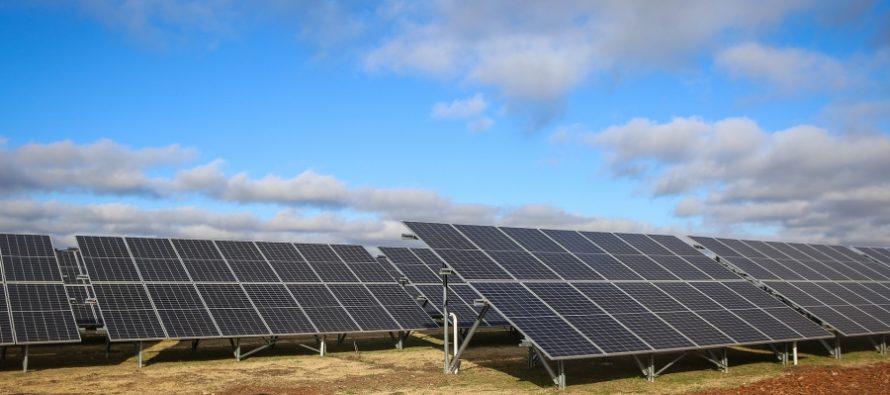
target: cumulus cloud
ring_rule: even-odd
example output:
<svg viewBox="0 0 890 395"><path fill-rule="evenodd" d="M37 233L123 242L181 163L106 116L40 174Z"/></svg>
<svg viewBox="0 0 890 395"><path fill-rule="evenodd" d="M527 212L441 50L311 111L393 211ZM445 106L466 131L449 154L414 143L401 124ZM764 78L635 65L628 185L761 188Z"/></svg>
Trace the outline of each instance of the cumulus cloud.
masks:
<svg viewBox="0 0 890 395"><path fill-rule="evenodd" d="M194 158L196 151L175 145L155 148L132 149L109 140L104 140L82 145L67 140L48 144L29 144L16 148L0 147L0 185L3 185L0 195L28 191L53 192L77 192L82 191L116 195L132 194L161 195L163 180L148 176L144 169L180 165Z"/></svg>
<svg viewBox="0 0 890 395"><path fill-rule="evenodd" d="M715 2L688 1L667 3L623 1L570 1L553 3L492 1L476 2L440 1L416 4L394 17L393 32L378 46L369 51L363 60L368 70L386 70L403 73L415 73L494 87L504 94L513 106L537 104L540 108L532 123L537 127L546 124L560 109L559 102L569 92L601 72L653 69L682 65L689 55L713 43L725 33L740 31L754 31L782 20L790 12L802 5L800 1L772 1L766 4L743 1Z"/></svg>
<svg viewBox="0 0 890 395"><path fill-rule="evenodd" d="M733 76L746 78L775 86L784 93L818 90L837 90L849 87L853 81L847 71L848 67L838 60L821 53L798 48L775 48L762 45L758 43L748 42L725 49L716 55L716 64Z"/></svg>
<svg viewBox="0 0 890 395"><path fill-rule="evenodd" d="M483 114L488 105L482 94L478 93L469 98L454 100L450 102L439 102L435 104L432 109L431 114L434 118L447 119L465 119Z"/></svg>
<svg viewBox="0 0 890 395"><path fill-rule="evenodd" d="M399 221L406 219L462 223L503 224L594 229L646 229L644 225L625 220L597 218L568 213L549 205L532 205L508 208L491 205L460 203L433 191L417 188L379 188L349 185L336 177L307 170L292 177L269 175L256 178L242 171L229 176L224 170L225 161L215 160L203 165L188 167L195 154L194 150L177 146L135 149L107 140L82 145L67 141L45 144L30 144L16 148L4 148L0 160L0 229L9 232L30 232L51 234L60 241L71 242L74 234L115 234L233 239L296 240L327 242L392 243L405 231ZM130 203L78 204L41 200L33 194L74 192L98 196L149 198L175 205L167 208L147 209ZM181 204L192 196L230 205L224 213ZM266 204L278 209L269 219L257 216L243 205ZM172 168L171 177L147 176L163 168Z"/></svg>
<svg viewBox="0 0 890 395"><path fill-rule="evenodd" d="M712 122L696 118L676 118L664 124L641 118L586 135L584 140L610 155L609 165L615 175L641 180L650 186L653 196L682 196L674 212L680 216L700 216L707 223L716 227L740 229L747 225L776 226L786 235L831 241L890 242L890 179L890 136L878 134L833 134L816 126L801 125L773 132L765 131L749 118L733 118Z"/></svg>

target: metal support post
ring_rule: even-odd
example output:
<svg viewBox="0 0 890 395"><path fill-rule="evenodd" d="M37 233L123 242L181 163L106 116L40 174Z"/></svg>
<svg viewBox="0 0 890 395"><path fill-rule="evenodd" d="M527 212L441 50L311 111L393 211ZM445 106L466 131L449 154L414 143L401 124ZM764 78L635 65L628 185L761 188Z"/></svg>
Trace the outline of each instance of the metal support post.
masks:
<svg viewBox="0 0 890 395"><path fill-rule="evenodd" d="M319 346L320 356L324 357L327 353L326 335L322 335L321 338Z"/></svg>
<svg viewBox="0 0 890 395"><path fill-rule="evenodd" d="M881 356L883 356L887 355L887 340L886 335L881 335Z"/></svg>
<svg viewBox="0 0 890 395"><path fill-rule="evenodd" d="M342 334L337 336L337 346L342 345L342 344L345 340L347 336L346 332ZM391 333L390 334L391 336Z"/></svg>
<svg viewBox="0 0 890 395"><path fill-rule="evenodd" d="M557 362L557 367L559 370L559 375L555 372L547 361L540 352L536 348L535 353L540 356L539 360L541 364L545 369L551 378L553 382L560 389L565 389L564 378L564 370L563 365L561 360Z"/></svg>
<svg viewBox="0 0 890 395"><path fill-rule="evenodd" d="M397 340L395 346L397 350L401 350L404 348L405 332L400 330L397 334Z"/></svg>
<svg viewBox="0 0 890 395"><path fill-rule="evenodd" d="M648 356L646 359L647 363L643 363L636 355L632 355L634 359L641 371L648 381L654 381L656 375L654 365L655 363L654 358L654 354L648 354Z"/></svg>
<svg viewBox="0 0 890 395"><path fill-rule="evenodd" d="M139 341L141 342L138 342L138 346L137 364L138 368L142 368L143 366L143 342Z"/></svg>
<svg viewBox="0 0 890 395"><path fill-rule="evenodd" d="M723 372L725 373L729 373L728 356L728 348L723 348L722 351L722 357L721 361L723 365ZM796 349L796 342L795 344L795 351ZM796 352L795 355L796 357Z"/></svg>
<svg viewBox="0 0 890 395"><path fill-rule="evenodd" d="M833 356L834 355L835 359L839 359L838 360L842 358L841 343L841 337L839 333L837 333L835 337L834 352Z"/></svg>
<svg viewBox="0 0 890 395"><path fill-rule="evenodd" d="M191 349L193 352L196 351L197 348L199 344L200 340L201 339L196 339L192 341L191 345Z"/></svg>
<svg viewBox="0 0 890 395"><path fill-rule="evenodd" d="M647 381L654 381L656 377L655 370L655 358L654 354L649 354L647 368L648 366L647 373Z"/></svg>
<svg viewBox="0 0 890 395"><path fill-rule="evenodd" d="M793 366L797 366L798 364L798 357L797 342L793 342L792 344L793 362Z"/></svg>
<svg viewBox="0 0 890 395"><path fill-rule="evenodd" d="M105 357L106 359L109 358L112 345L112 344L109 338L106 338Z"/></svg>
<svg viewBox="0 0 890 395"><path fill-rule="evenodd" d="M234 345L234 354L236 361L240 361L241 359L241 351L240 338L236 338L231 340L230 340Z"/></svg>
<svg viewBox="0 0 890 395"><path fill-rule="evenodd" d="M455 354L451 362L451 366L448 367L447 372L450 373L457 373L460 362L460 357L469 344L475 332L478 328L490 308L490 304L484 304L477 318L469 330L467 336L463 340L459 348ZM447 347L446 352L447 354Z"/></svg>
<svg viewBox="0 0 890 395"><path fill-rule="evenodd" d="M28 368L29 356L29 346L24 344L23 349L23 372L27 372Z"/></svg>
<svg viewBox="0 0 890 395"><path fill-rule="evenodd" d="M443 304L442 308L443 318L443 340L444 362L443 369L446 374L450 373L450 364L451 364L449 352L449 322L448 299L448 277L445 270L440 270L442 276L443 292ZM443 264L443 269L445 268L444 263Z"/></svg>
<svg viewBox="0 0 890 395"><path fill-rule="evenodd" d="M528 368L530 369L536 366L537 364L536 358L537 356L534 351L534 347L528 347L528 357L527 355L528 361L527 359Z"/></svg>
<svg viewBox="0 0 890 395"><path fill-rule="evenodd" d="M267 340L263 337L265 344L260 346L245 353L241 353L240 341L238 347L237 347L235 356L237 361L240 361L245 359L251 355L268 348L274 347L277 341L277 337L271 337Z"/></svg>

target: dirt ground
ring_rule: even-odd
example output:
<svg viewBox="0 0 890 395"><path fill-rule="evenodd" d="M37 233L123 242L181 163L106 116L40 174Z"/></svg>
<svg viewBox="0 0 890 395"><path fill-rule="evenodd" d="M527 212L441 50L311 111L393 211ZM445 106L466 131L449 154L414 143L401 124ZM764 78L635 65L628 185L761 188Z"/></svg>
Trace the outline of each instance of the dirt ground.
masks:
<svg viewBox="0 0 890 395"><path fill-rule="evenodd" d="M18 348L10 348L4 360L0 361L0 393L76 393L241 394L412 393L509 393L524 392L557 393L543 368L527 368L526 349L517 347L518 339L503 331L478 333L463 360L460 375L442 374L441 339L421 334L411 335L405 350L395 350L388 336L348 339L340 346L330 345L330 355L322 357L298 344L315 345L312 339L282 340L272 349L264 350L239 363L234 360L227 340L203 341L194 352L188 342L161 342L146 345L146 366L138 370L133 344L115 344L106 359L103 337L88 338L81 345L31 347L29 373L21 372L21 357ZM759 349L730 349L730 373L717 372L705 359L687 356L652 383L644 380L631 357L567 362L568 393L689 393L790 394L887 393L890 364L865 344L845 346L844 360L830 359L818 343L801 345L801 366L781 366L770 351ZM660 356L656 363L665 364L674 356ZM242 348L246 351L259 344L244 342Z"/></svg>

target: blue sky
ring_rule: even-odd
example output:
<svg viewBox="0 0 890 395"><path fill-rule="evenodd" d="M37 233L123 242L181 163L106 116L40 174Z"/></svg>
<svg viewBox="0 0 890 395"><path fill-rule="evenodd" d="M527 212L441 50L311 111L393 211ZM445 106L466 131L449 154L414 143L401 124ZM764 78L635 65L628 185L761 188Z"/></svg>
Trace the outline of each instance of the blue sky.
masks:
<svg viewBox="0 0 890 395"><path fill-rule="evenodd" d="M890 244L890 93L890 6L885 2L687 2L653 5L647 2L564 2L518 6L509 2L227 2L93 0L69 2L7 2L0 6L0 165L0 229L48 233L65 242L75 233L120 233L168 236L310 240L379 243L399 237L401 218L623 231L750 235L820 241Z"/></svg>

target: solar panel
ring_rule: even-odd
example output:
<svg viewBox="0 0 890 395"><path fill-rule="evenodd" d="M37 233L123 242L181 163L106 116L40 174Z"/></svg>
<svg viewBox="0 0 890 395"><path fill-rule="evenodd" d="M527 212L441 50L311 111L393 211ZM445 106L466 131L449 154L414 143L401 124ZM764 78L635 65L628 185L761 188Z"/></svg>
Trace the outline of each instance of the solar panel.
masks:
<svg viewBox="0 0 890 395"><path fill-rule="evenodd" d="M0 307L0 345L78 342L80 338L74 315L64 284L68 276L63 277L62 270L49 237L38 235L0 234L0 274L2 274L2 307ZM70 276L72 262L66 261L66 273Z"/></svg>
<svg viewBox="0 0 890 395"><path fill-rule="evenodd" d="M399 277L407 278L410 284L405 287L421 297L417 302L433 316L441 318L442 314L441 310L443 302L442 280L438 273L444 263L430 249L412 248L379 247L381 251L386 255L388 263L399 273ZM465 284L463 279L458 275L449 275L449 313L454 313L458 318L458 327L468 327L472 325L480 310L479 306L474 306L474 301L482 298L480 294ZM490 311L480 326L507 326L507 322L495 312Z"/></svg>
<svg viewBox="0 0 890 395"><path fill-rule="evenodd" d="M101 319L93 303L87 302L94 298L92 288L81 265L75 250L56 250L55 252L62 278L65 285L65 289L76 323L80 327L96 327L101 325Z"/></svg>
<svg viewBox="0 0 890 395"><path fill-rule="evenodd" d="M466 286L482 295L494 310L551 360L722 347L744 344L773 343L832 337L829 333L681 240L672 236L619 233L585 232L406 222L407 226L466 281ZM420 293L442 293L441 284L430 284L428 289L418 286ZM402 266L411 265L412 258L402 258ZM392 254L399 260L405 251Z"/></svg>
<svg viewBox="0 0 890 395"><path fill-rule="evenodd" d="M722 261L751 278L759 281L770 291L845 336L853 336L890 333L890 310L886 304L888 300L877 293L871 287L890 281L883 273L883 266L845 247L813 244L747 240L722 239L694 236L690 238L718 255ZM799 334L808 331L778 317L779 313L769 309L764 310ZM783 329L772 324L767 325L764 319L759 319L764 328ZM752 321L758 312L745 312ZM733 288L738 293L743 292ZM775 333L770 336L779 336Z"/></svg>
<svg viewBox="0 0 890 395"><path fill-rule="evenodd" d="M378 262L361 246L276 243L268 242L130 238L77 236L78 241L93 264L86 269L109 274L94 282L97 302L112 341L249 337L356 332L407 331L434 328L435 324L404 290L393 281ZM145 268L150 268L151 275L145 276Z"/></svg>

